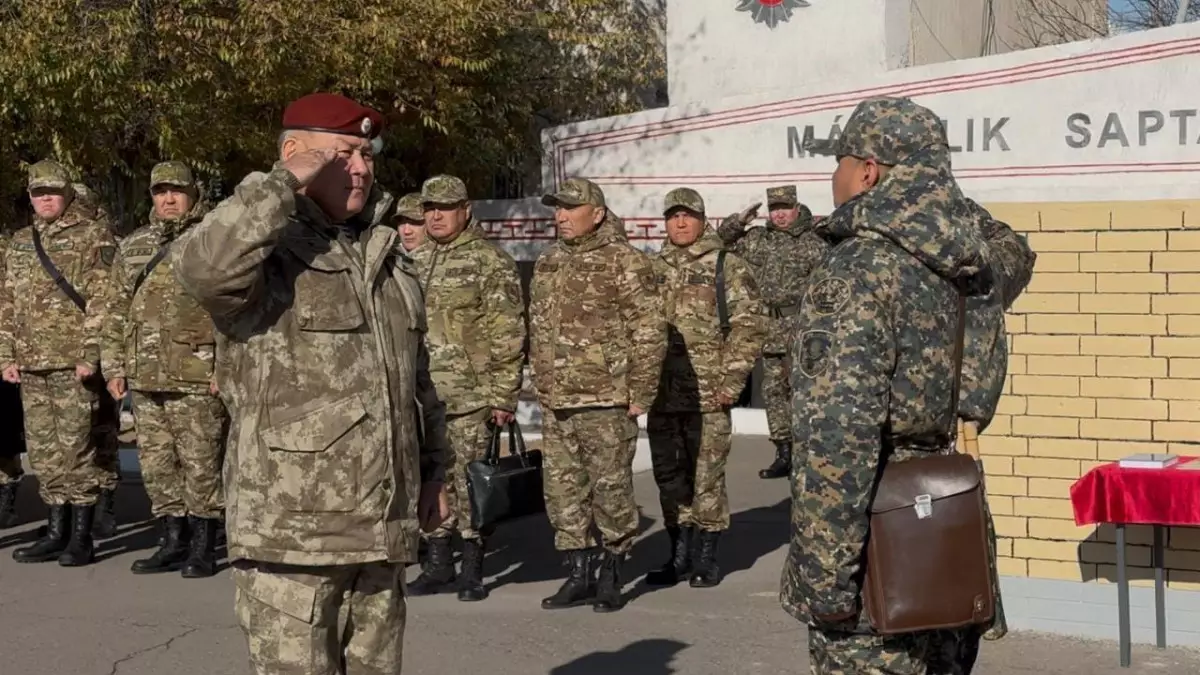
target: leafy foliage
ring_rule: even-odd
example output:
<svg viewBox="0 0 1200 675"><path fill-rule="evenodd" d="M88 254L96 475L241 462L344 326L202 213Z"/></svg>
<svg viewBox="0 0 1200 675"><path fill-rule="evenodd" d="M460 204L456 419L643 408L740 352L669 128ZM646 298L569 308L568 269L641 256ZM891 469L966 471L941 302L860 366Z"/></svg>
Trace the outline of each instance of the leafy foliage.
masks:
<svg viewBox="0 0 1200 675"><path fill-rule="evenodd" d="M229 187L247 172L268 166L275 156L279 116L289 100L314 91L338 91L379 109L389 120L379 178L393 190L411 189L432 172L449 171L461 175L475 194L485 196L498 169L528 169L512 159L537 160L537 133L547 126L645 108L640 97L666 77L663 51L642 5L626 0L255 0L10 0L0 3L0 151L0 205L18 206L23 200L23 164L51 155L74 168L130 226L144 214L149 167L164 158L189 161L211 184Z"/></svg>

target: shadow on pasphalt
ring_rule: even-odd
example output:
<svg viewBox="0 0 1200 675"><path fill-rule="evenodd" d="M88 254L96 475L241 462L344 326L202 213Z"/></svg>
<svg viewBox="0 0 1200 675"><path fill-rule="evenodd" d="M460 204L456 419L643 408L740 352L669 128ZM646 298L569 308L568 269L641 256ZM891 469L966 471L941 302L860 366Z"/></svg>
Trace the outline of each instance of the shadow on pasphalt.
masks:
<svg viewBox="0 0 1200 675"><path fill-rule="evenodd" d="M548 675L611 675L615 673L628 673L632 675L671 675L678 672L672 664L677 654L690 645L678 641L667 639L648 639L633 643L615 652L596 652L585 656L551 670Z"/></svg>
<svg viewBox="0 0 1200 675"><path fill-rule="evenodd" d="M790 499L784 499L774 504L755 508L732 514L730 527L721 538L718 553L718 561L723 579L732 574L751 569L760 558L787 545L790 535ZM627 600L632 601L642 596L666 588L647 586L644 581L644 575L664 564L669 553L670 541L666 530L658 530L654 534L639 541L635 546L628 572L628 579L638 579L637 583L627 594ZM713 589L695 589L695 592L705 592ZM686 586L688 582L684 580L679 584Z"/></svg>

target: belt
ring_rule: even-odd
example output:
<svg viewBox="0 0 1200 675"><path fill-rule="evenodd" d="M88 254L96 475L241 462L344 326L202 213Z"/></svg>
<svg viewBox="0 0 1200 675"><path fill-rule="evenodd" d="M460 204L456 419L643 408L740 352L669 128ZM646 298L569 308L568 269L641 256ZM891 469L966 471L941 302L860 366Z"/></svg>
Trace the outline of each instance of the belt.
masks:
<svg viewBox="0 0 1200 675"><path fill-rule="evenodd" d="M796 315L800 313L801 305L797 304L792 305L787 305L769 309L770 313L773 318L780 319Z"/></svg>

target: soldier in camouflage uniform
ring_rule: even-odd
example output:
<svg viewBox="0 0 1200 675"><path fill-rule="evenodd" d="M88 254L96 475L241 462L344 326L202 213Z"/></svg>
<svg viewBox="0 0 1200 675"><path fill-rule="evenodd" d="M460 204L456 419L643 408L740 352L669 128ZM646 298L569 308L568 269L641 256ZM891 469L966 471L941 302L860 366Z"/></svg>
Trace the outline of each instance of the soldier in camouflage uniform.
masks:
<svg viewBox="0 0 1200 675"><path fill-rule="evenodd" d="M471 528L471 507L466 484L466 464L481 458L489 442L491 426L502 427L514 421L522 375L525 329L524 306L516 264L509 254L487 238L478 222L474 219L464 183L454 176L440 175L424 181L421 196L430 244L421 279L429 327L427 340L430 357L430 371L440 399L446 404L447 438L451 451L446 489L452 516L428 536L428 557L424 571L408 588L413 596L441 592L456 580L452 554L452 536L457 531L463 539L462 571L458 591L459 601L478 601L488 596L483 584L484 542L480 532Z"/></svg>
<svg viewBox="0 0 1200 675"><path fill-rule="evenodd" d="M398 200L395 217L395 225L399 233L401 243L406 254L416 262L420 269L427 261L430 247L425 226L425 215L420 192L413 192L405 195Z"/></svg>
<svg viewBox="0 0 1200 675"><path fill-rule="evenodd" d="M109 391L117 400L132 390L141 473L154 516L159 520L164 537L157 552L132 564L133 573L155 573L179 570L185 578L209 577L215 573L215 536L224 509L220 477L226 412L215 390L216 336L210 316L178 284L166 259L180 236L203 217L205 210L190 168L180 162L163 162L152 168L150 188L154 206L149 223L121 241L112 275L113 306L118 313L104 328L102 346Z"/></svg>
<svg viewBox="0 0 1200 675"><path fill-rule="evenodd" d="M555 532L555 548L566 553L569 577L555 594L541 601L544 609L555 609L592 603L596 612L612 612L623 607L620 571L637 531L638 513L633 493L632 466L638 434L637 416L646 413L655 399L668 334L656 290L652 260L628 243L623 224L607 207L603 192L591 181L571 177L554 193L543 196L543 203L554 208L559 240L538 256L531 284L530 329L531 375L543 413L544 491L548 515ZM592 525L600 531L603 554L597 581L593 574Z"/></svg>
<svg viewBox="0 0 1200 675"><path fill-rule="evenodd" d="M972 200L963 198L964 218L977 226L988 246L988 260L992 283L987 293L968 298L959 415L959 451L974 455L983 470L977 438L989 425L994 415L1005 384L1008 353L1004 314L1024 289L1031 278L1036 258L1024 239L1006 224L996 220L987 210ZM995 560L996 537L991 515L987 510L994 592L996 600L995 615L991 624L952 631L939 631L933 635L929 673L933 675L966 675L971 672L978 656L981 639L998 640L1007 633L1007 629Z"/></svg>
<svg viewBox="0 0 1200 675"><path fill-rule="evenodd" d="M3 288L4 302L0 302L0 366L5 381L21 385L29 460L39 480L41 497L49 507L49 522L44 536L30 546L15 550L12 557L19 562L43 562L56 559L64 566L88 565L93 559L93 521L101 487L111 476L111 468L99 465L97 454L96 413L105 387L100 372L100 331L112 316L106 287L116 248L108 223L98 215L95 206L77 198L65 167L47 159L30 167L28 187L35 214L32 224L15 232L3 253ZM62 282L58 285L38 254L40 248Z"/></svg>
<svg viewBox="0 0 1200 675"><path fill-rule="evenodd" d="M802 302L800 331L793 341L793 426L804 451L797 454L793 480L793 535L782 579L781 603L793 616L809 624L810 659L814 673L885 672L901 675L927 673L931 635L919 633L883 637L874 633L861 609L860 587L873 488L888 462L902 462L929 452L951 452L939 442L953 429L957 305L960 289L974 290L987 281L987 247L977 225L961 216L961 194L950 170L950 154L943 125L935 114L908 99L876 98L860 102L839 139L809 143L808 150L839 158L832 181L835 210L821 225L837 243L813 274Z"/></svg>
<svg viewBox="0 0 1200 675"><path fill-rule="evenodd" d="M724 252L721 241L706 224L703 197L693 189L679 188L668 193L663 204L668 239L654 260L656 278L670 335L656 399L648 415L647 426L654 472L672 550L665 564L645 577L649 585L671 585L689 576L692 587L713 587L721 581L716 549L721 534L731 523L724 474L732 440L731 411L760 353L767 326L766 314L748 265L738 256ZM698 539L694 562L692 556L692 538Z"/></svg>
<svg viewBox="0 0 1200 675"><path fill-rule="evenodd" d="M737 253L750 264L772 319L767 338L763 346L763 378L761 386L765 401L770 438L776 447L776 456L771 465L759 471L760 478L769 479L787 476L790 470L793 445L790 410L789 361L787 357L787 337L793 330L807 276L828 250L830 244L814 229L812 214L808 207L798 202L795 186L769 187L766 194L771 221L763 228L746 229L757 213L758 204L727 218L718 229L718 235L730 250Z"/></svg>
<svg viewBox="0 0 1200 675"><path fill-rule="evenodd" d="M403 255L390 221L392 198L373 183L373 143L384 121L381 115L339 95L313 94L295 101L285 110L280 162L268 173L254 172L172 247L170 263L182 286L211 314L222 339L216 381L231 418L224 477L229 553L236 592L235 611L247 639L255 674L324 675L337 672L381 675L401 672L406 609L402 564L415 558L419 526L428 531L448 515L441 492L444 472L444 409L429 378L424 337L426 322L416 271Z"/></svg>

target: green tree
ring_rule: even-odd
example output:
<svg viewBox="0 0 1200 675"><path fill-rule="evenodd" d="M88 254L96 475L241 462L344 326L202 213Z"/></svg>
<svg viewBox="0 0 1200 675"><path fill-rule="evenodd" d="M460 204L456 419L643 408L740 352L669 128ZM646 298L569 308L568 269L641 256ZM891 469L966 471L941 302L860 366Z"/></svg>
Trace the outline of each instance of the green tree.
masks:
<svg viewBox="0 0 1200 675"><path fill-rule="evenodd" d="M432 172L451 171L463 176L474 193L485 196L498 169L525 169L538 157L538 132L549 125L628 112L645 107L640 95L663 82L665 54L642 5L625 0L330 0L308 3L285 0L11 0L0 3L0 162L0 206L21 203L24 164L51 155L74 168L82 180L100 192L126 228L139 222L147 209L146 184L149 167L165 157L191 162L210 183L228 185L273 161L281 111L290 100L313 91L338 91L377 108L389 119L379 179L396 191L411 189Z"/></svg>

